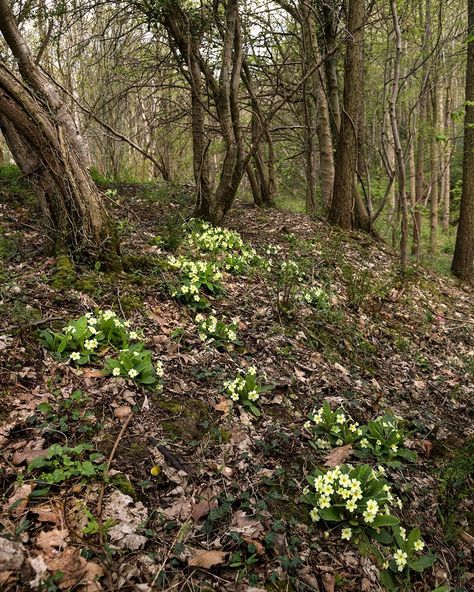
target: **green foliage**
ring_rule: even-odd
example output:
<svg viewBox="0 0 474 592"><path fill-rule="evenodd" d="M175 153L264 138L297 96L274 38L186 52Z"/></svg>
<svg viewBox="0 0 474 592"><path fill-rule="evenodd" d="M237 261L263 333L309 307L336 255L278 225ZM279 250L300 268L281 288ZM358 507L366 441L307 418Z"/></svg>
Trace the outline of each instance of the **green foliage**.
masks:
<svg viewBox="0 0 474 592"><path fill-rule="evenodd" d="M358 444L362 450L362 457L367 455L363 453L370 453L389 466L396 467L401 465L398 459L408 460L414 462L417 458L417 454L403 446L406 438L400 426L397 418L391 414L387 414L377 418L373 421L369 421L364 431L364 436Z"/></svg>
<svg viewBox="0 0 474 592"><path fill-rule="evenodd" d="M178 257L180 258L168 257L168 264L179 272L179 285L172 288L171 295L194 308L201 309L207 308L210 305L205 295L218 296L223 293L222 281L222 274L216 264L208 261L194 261L183 256Z"/></svg>
<svg viewBox="0 0 474 592"><path fill-rule="evenodd" d="M70 322L59 332L48 330L40 331L40 336L46 346L63 360L67 360L80 366L102 359L104 353L114 349L117 353L116 357L109 356L105 363L104 374L109 376L120 377L133 380L138 384L147 385L155 384L163 375L163 367L160 361L153 365L152 352L146 349L137 331L131 330L129 322L120 320L114 312L110 310L103 311L99 310L96 314L88 313L76 320Z"/></svg>
<svg viewBox="0 0 474 592"><path fill-rule="evenodd" d="M213 314L205 318L202 314L198 314L195 319L195 320L198 325L198 332L201 340L214 345L217 348L224 348L230 344L234 344L238 343L237 336L237 322L226 323L222 320L217 319Z"/></svg>
<svg viewBox="0 0 474 592"><path fill-rule="evenodd" d="M49 485L58 485L72 478L81 478L81 480L90 480L102 477L105 469L105 464L102 463L103 457L99 452L92 452L94 448L93 444L83 443L73 447L64 446L57 444L53 444L47 451L45 455L32 460L27 469L29 473L33 473L39 481Z"/></svg>
<svg viewBox="0 0 474 592"><path fill-rule="evenodd" d="M137 343L119 352L117 357L113 358L107 358L105 365L105 374L117 377L121 377L133 380L139 384L148 385L155 384L163 375L163 367L160 361L154 367L153 363L151 351L145 349L143 343Z"/></svg>
<svg viewBox="0 0 474 592"><path fill-rule="evenodd" d="M111 527L115 525L115 520L108 518L102 523L98 521L87 507L84 507L83 511L87 519L87 523L82 532L85 535L100 535L105 538L106 538L108 531Z"/></svg>
<svg viewBox="0 0 474 592"><path fill-rule="evenodd" d="M348 465L341 465L325 472L316 469L307 479L312 489L306 487L304 501L312 506L310 514L313 521L323 520L327 522L336 522L350 525L352 533L357 533L367 528L375 529L398 524L398 519L389 514L390 505L395 501L388 484L381 476L381 472L376 472L368 465L361 465L355 468ZM343 538L352 538L347 535Z"/></svg>
<svg viewBox="0 0 474 592"><path fill-rule="evenodd" d="M302 302L311 306L318 310L323 310L327 309L330 305L330 297L328 293L323 289L317 286L313 286L302 291L300 297Z"/></svg>
<svg viewBox="0 0 474 592"><path fill-rule="evenodd" d="M39 335L46 347L55 353L62 359L68 359L79 365L85 365L98 356L103 349L110 347L124 349L128 347L131 340L135 340L139 337L136 332L128 330L127 322L119 319L113 311L108 310L104 312L99 310L95 316L91 313L82 316L75 320L71 321L59 332L48 330L40 331Z"/></svg>
<svg viewBox="0 0 474 592"><path fill-rule="evenodd" d="M257 376L257 371L255 367L251 367L246 371L241 371L240 375L233 379L224 382L225 393L233 402L238 402L243 406L248 408L251 413L257 417L261 415L261 411L256 404L262 393L272 390L272 386L264 384L265 376Z"/></svg>
<svg viewBox="0 0 474 592"><path fill-rule="evenodd" d="M38 405L35 411L36 415L31 420L42 430L56 430L64 434L68 434L72 432L77 433L83 436L92 436L100 427L92 411L84 409L85 405L91 399L80 390L76 390L71 394L69 398L63 398L60 394L56 400L56 404L45 402Z"/></svg>
<svg viewBox="0 0 474 592"><path fill-rule="evenodd" d="M304 424L304 428L312 434L314 445L319 449L327 449L336 446L340 446L354 442L362 436L363 432L358 423L353 421L351 417L346 414L342 408L338 408L333 412L328 402L324 401L323 406L318 410L314 409L312 413L308 416L308 421Z"/></svg>

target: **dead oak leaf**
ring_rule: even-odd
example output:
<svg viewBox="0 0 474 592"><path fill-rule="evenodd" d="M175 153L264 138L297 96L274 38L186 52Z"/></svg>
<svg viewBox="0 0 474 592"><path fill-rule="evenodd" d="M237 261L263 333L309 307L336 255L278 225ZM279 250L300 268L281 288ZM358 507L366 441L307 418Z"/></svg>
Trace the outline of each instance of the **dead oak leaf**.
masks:
<svg viewBox="0 0 474 592"><path fill-rule="evenodd" d="M210 511L218 507L218 503L215 497L215 493L211 488L207 488L200 494L198 502L193 505L191 517L194 521L198 521L201 518L208 515Z"/></svg>
<svg viewBox="0 0 474 592"><path fill-rule="evenodd" d="M333 449L327 454L326 459L324 466L332 468L344 463L347 458L353 453L353 449L351 444L347 444Z"/></svg>
<svg viewBox="0 0 474 592"><path fill-rule="evenodd" d="M205 569L209 569L214 566L223 564L228 556L228 552L212 550L210 551L199 551L194 555L188 559L188 566L192 567L196 567Z"/></svg>

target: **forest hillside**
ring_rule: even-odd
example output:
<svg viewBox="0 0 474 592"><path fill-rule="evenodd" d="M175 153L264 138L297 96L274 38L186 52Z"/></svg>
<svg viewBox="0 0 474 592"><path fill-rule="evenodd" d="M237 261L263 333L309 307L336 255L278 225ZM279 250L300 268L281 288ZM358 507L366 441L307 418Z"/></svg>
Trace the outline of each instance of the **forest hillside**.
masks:
<svg viewBox="0 0 474 592"><path fill-rule="evenodd" d="M45 233L32 214L31 196L19 176L2 181L0 251L1 489L0 590L151 591L365 591L380 590L459 591L472 589L472 515L474 330L473 289L420 267L400 276L397 253L386 243L365 233L348 233L305 215L238 202L221 228L193 219L192 192L177 186L151 184L102 186L100 192L116 218L124 267L113 273L47 255Z"/></svg>

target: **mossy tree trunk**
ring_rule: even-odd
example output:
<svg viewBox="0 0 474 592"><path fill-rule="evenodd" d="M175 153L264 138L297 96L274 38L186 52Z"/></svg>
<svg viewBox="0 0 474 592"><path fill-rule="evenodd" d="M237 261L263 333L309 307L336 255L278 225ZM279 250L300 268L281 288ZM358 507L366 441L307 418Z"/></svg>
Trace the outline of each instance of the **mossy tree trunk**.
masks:
<svg viewBox="0 0 474 592"><path fill-rule="evenodd" d="M84 144L65 103L48 77L36 64L29 48L20 33L11 11L10 3L6 0L0 0L0 30L18 65L21 79L4 63L0 61L0 126L10 150L19 167L35 184L40 205L46 220L46 226L52 245L60 254L68 253L75 258L99 260L107 267L115 268L119 267L118 244L102 202L101 197L91 178L87 168L87 155Z"/></svg>

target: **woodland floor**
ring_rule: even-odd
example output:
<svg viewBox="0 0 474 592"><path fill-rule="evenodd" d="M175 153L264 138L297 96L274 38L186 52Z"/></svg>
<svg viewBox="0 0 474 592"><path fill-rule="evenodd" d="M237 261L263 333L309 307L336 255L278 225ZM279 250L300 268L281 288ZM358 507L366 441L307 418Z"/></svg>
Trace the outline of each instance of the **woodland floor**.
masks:
<svg viewBox="0 0 474 592"><path fill-rule="evenodd" d="M279 590L362 591L381 590L376 564L356 546L311 520L300 495L308 472L325 463L325 454L312 448L302 428L309 411L326 400L343 408L362 424L388 409L404 418L409 447L418 453L418 460L389 471L389 479L404 503L400 516L407 525L420 527L429 549L438 556L435 565L420 576L414 575L408 590L467 590L474 587L472 515L474 327L473 291L422 269L413 270L402 282L396 274L396 258L389 248L357 233L349 237L303 215L237 205L226 223L263 254L270 243L306 262L316 280L331 288L331 315L300 306L283 315L275 308L275 287L269 274L226 276L224 296L211 302L216 314L239 319L239 336L244 346L221 352L201 342L196 331L193 312L170 297L159 261L170 253L149 243L155 235L165 235L171 248L177 223L189 212L189 199L178 191L156 191L152 187L126 186L108 198L119 217L124 254L129 255L129 271L114 275L83 269L58 271L55 259L45 254L43 234L21 192L2 189L0 212L0 504L0 590L152 590L227 590L238 591ZM55 359L40 343L37 330L51 325L58 327L96 307L111 308L143 329L147 346L163 361L165 372L163 393L108 378L90 368L80 371ZM55 442L71 446L87 440L111 463L111 481L71 479L45 493L26 468L29 460ZM250 364L264 371L274 388L263 397L261 418L255 419L222 397L222 381ZM84 507L95 516L112 505L116 545L102 532L83 533L89 522ZM131 496L118 522L112 504ZM46 420L37 407L47 401L55 411ZM78 402L71 404L71 394L79 389Z"/></svg>

